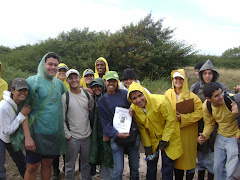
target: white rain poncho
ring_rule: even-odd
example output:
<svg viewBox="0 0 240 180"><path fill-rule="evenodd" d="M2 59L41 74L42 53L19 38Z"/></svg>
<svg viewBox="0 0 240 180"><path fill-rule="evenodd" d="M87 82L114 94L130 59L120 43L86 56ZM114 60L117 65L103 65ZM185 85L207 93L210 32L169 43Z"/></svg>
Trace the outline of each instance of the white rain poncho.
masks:
<svg viewBox="0 0 240 180"><path fill-rule="evenodd" d="M51 76L47 72L45 66L45 59L46 55L42 59L38 67L38 71L37 75L27 78L29 89L29 94L27 98L32 108L32 110L29 115L29 124L31 135L35 143L36 147L35 152L45 155L59 155L65 153L66 141L64 135L64 121L62 107L61 95L68 90L61 80ZM14 150L24 149L24 137L23 133L22 128L19 128L15 134L11 137Z"/></svg>

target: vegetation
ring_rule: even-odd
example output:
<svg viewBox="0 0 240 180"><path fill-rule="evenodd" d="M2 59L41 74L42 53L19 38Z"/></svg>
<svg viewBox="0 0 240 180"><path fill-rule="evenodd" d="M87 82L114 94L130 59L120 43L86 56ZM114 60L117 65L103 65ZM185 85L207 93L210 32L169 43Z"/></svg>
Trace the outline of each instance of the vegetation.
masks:
<svg viewBox="0 0 240 180"><path fill-rule="evenodd" d="M124 26L113 34L108 31L101 31L99 32L91 31L87 28L81 29L73 29L68 32L62 32L55 38L51 38L32 45L23 45L13 49L4 46L0 46L0 60L3 65L3 71L2 76L10 84L15 77L27 77L36 73L38 65L43 55L49 52L56 52L60 57L61 61L68 65L70 68L74 68L82 72L87 68L94 69L95 60L100 57L106 58L109 64L110 69L119 72L120 76L125 68L129 67L134 69L137 75L140 80L149 84L151 88L156 89L150 85L150 81L157 80L161 82L166 80L170 82L167 78L172 70L188 66L193 66L198 62L204 62L208 59L211 59L214 65L218 67L233 68L239 67L240 61L240 47L232 48L227 50L220 56L198 55L193 45L189 45L184 42L173 39L174 30L168 27L164 28L163 25L164 18L154 21L151 13L134 25L133 23Z"/></svg>

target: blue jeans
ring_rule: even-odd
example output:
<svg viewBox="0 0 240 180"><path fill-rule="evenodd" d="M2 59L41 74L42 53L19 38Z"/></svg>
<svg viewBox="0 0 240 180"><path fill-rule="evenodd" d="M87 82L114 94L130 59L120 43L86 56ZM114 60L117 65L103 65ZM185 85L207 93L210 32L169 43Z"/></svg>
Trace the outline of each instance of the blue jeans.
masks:
<svg viewBox="0 0 240 180"><path fill-rule="evenodd" d="M161 151L162 163L162 180L173 180L174 162L174 160L170 159L166 154L164 150ZM147 174L146 176L147 180L156 180L157 172L157 165L159 157L158 155L157 157L150 161L147 161Z"/></svg>
<svg viewBox="0 0 240 180"><path fill-rule="evenodd" d="M237 140L233 137L228 138L223 136L219 134L217 134L214 146L214 171L215 179L218 180L224 180L228 179L228 180L232 179L233 174L239 162L238 157L238 151Z"/></svg>
<svg viewBox="0 0 240 180"><path fill-rule="evenodd" d="M4 166L5 162L6 148L6 146L4 142L0 139L0 180L6 180L6 170Z"/></svg>
<svg viewBox="0 0 240 180"><path fill-rule="evenodd" d="M198 151L197 154L197 161L196 166L198 171L202 171L206 169L209 170L207 171L213 174L213 170L214 158L214 152L211 152L210 147L207 153L206 152L202 152Z"/></svg>
<svg viewBox="0 0 240 180"><path fill-rule="evenodd" d="M111 145L113 156L114 166L112 176L112 180L121 180L122 178L122 174L124 167L124 146L121 146L115 143L114 139L112 137L111 141ZM138 135L136 140L135 145L127 147L128 153L129 162L130 172L130 179L133 180L138 180L139 178L139 151L140 139L140 135Z"/></svg>
<svg viewBox="0 0 240 180"><path fill-rule="evenodd" d="M12 148L8 146L7 145L7 144L0 139L0 180L5 180L6 178L6 170L4 166L5 162L6 149L8 150L9 154L13 160L17 167L21 176L24 178L24 176L26 168L25 157L22 151L23 150L20 150L16 152L14 152Z"/></svg>

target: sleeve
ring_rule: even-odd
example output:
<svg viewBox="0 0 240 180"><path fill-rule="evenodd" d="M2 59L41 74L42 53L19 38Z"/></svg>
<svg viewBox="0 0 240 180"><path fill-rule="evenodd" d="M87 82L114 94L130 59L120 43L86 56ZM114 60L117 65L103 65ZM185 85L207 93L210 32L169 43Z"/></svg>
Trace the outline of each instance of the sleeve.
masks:
<svg viewBox="0 0 240 180"><path fill-rule="evenodd" d="M219 83L221 88L224 92L231 92L229 88L223 84L221 83Z"/></svg>
<svg viewBox="0 0 240 180"><path fill-rule="evenodd" d="M90 97L89 104L89 108L93 109L94 107L94 99L90 94L88 91Z"/></svg>
<svg viewBox="0 0 240 180"><path fill-rule="evenodd" d="M116 138L116 137L118 133L118 131L113 127L112 122L113 117L110 117L109 113L108 113L106 108L104 106L101 101L101 97L98 102L98 104L99 112L98 110L100 121L101 119L102 126L104 130L104 134L105 134L111 138L117 139Z"/></svg>
<svg viewBox="0 0 240 180"><path fill-rule="evenodd" d="M191 92L193 92L193 90L195 86L196 83L195 83L191 86L190 91Z"/></svg>
<svg viewBox="0 0 240 180"><path fill-rule="evenodd" d="M203 104L203 114L204 126L203 133L201 133L205 136L205 140L209 139L209 138L211 134L214 129L215 125L215 121L213 117L209 111L206 104L207 100L205 100L205 102Z"/></svg>
<svg viewBox="0 0 240 180"><path fill-rule="evenodd" d="M66 94L65 92L62 96L62 102L63 112L64 122L64 126L65 138L68 139L71 137L71 134L68 128L67 129L66 120L66 111L67 107L66 102Z"/></svg>
<svg viewBox="0 0 240 180"><path fill-rule="evenodd" d="M26 102L30 102L29 103L31 106L32 110L37 109L37 110L40 109L40 103L37 92L38 91L37 84L38 84L36 79L32 77L31 77L27 78L27 80L29 89L27 99L26 97Z"/></svg>
<svg viewBox="0 0 240 180"><path fill-rule="evenodd" d="M13 121L11 118L10 113L11 112L9 112L5 109L1 108L1 117L3 129L3 134L8 135L10 135L14 133L22 122L27 118L20 112L18 114Z"/></svg>
<svg viewBox="0 0 240 180"><path fill-rule="evenodd" d="M165 120L166 121L162 136L162 140L165 141L169 141L174 131L175 126L177 122L176 115L174 113L172 106L170 102L166 96L163 96L164 98L161 104L158 109L162 116Z"/></svg>
<svg viewBox="0 0 240 180"><path fill-rule="evenodd" d="M194 99L194 112L185 114L181 114L181 119L180 128L181 128L191 125L196 122L200 120L203 116L202 105L202 103L199 97L192 93L191 92L191 97L195 98Z"/></svg>

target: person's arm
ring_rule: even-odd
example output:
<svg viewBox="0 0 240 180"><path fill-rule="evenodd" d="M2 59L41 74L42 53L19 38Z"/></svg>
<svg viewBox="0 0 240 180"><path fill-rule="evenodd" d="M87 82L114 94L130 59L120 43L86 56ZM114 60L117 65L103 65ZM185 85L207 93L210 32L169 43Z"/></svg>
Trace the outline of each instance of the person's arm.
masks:
<svg viewBox="0 0 240 180"><path fill-rule="evenodd" d="M112 123L113 117L111 117L111 115L107 112L105 111L107 111L101 100L101 97L98 101L98 105L99 111L98 109L99 115L99 117L101 121L104 132L108 137L116 139L116 137L118 133L118 131L113 127Z"/></svg>
<svg viewBox="0 0 240 180"><path fill-rule="evenodd" d="M25 146L26 150L33 151L35 151L36 147L34 141L31 136L29 128L28 120L28 116L23 122L22 124L22 128L24 133L25 139Z"/></svg>
<svg viewBox="0 0 240 180"><path fill-rule="evenodd" d="M31 107L27 105L24 105L24 106L15 118L14 120L11 120L10 111L14 111L12 109L12 107L10 107L10 110L7 110L2 108L1 111L1 118L3 121L3 125L2 123L3 129L3 134L10 135L14 133L22 122L26 119L26 116L30 113L31 109Z"/></svg>
<svg viewBox="0 0 240 180"><path fill-rule="evenodd" d="M196 122L200 120L203 116L202 105L202 103L199 97L192 93L191 94L190 98L194 98L194 112L185 114L181 114L181 118L180 127L181 128L191 125Z"/></svg>
<svg viewBox="0 0 240 180"><path fill-rule="evenodd" d="M202 134L205 138L205 142L208 138L209 139L210 136L214 129L216 121L215 123L215 120L212 115L209 111L206 104L207 100L203 103L203 112L204 128Z"/></svg>
<svg viewBox="0 0 240 180"><path fill-rule="evenodd" d="M64 127L65 137L67 140L71 140L72 137L70 132L66 124L66 111L67 107L66 102L66 94L65 92L62 96L62 103L63 111L64 123Z"/></svg>

